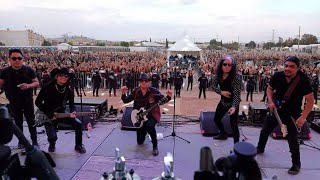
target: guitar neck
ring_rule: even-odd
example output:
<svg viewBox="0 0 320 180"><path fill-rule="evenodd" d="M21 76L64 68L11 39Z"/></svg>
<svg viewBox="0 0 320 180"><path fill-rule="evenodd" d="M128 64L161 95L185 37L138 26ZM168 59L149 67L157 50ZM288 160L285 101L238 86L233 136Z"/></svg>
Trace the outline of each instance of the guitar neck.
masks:
<svg viewBox="0 0 320 180"><path fill-rule="evenodd" d="M163 102L165 102L167 98L166 97L164 98L159 102L155 104L149 108L144 112L143 111L143 115L146 115L155 108L163 104Z"/></svg>
<svg viewBox="0 0 320 180"><path fill-rule="evenodd" d="M56 116L54 117L58 119L61 118L65 118L70 117L70 113L58 113L53 116ZM85 116L93 114L92 112L76 112L76 117Z"/></svg>
<svg viewBox="0 0 320 180"><path fill-rule="evenodd" d="M278 122L279 126L282 126L282 122L278 113L277 109L274 109L274 114Z"/></svg>

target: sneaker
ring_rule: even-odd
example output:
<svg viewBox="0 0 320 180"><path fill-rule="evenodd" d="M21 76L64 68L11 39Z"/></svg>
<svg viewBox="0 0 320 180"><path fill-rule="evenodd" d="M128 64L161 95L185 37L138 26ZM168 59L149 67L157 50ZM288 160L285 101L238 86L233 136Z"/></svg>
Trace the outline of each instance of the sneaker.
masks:
<svg viewBox="0 0 320 180"><path fill-rule="evenodd" d="M291 168L288 170L288 174L295 175L296 175L300 172L301 166L302 165L293 164Z"/></svg>
<svg viewBox="0 0 320 180"><path fill-rule="evenodd" d="M55 144L51 144L50 142L48 149L49 152L55 152L56 148L55 149Z"/></svg>
<svg viewBox="0 0 320 180"><path fill-rule="evenodd" d="M265 150L264 149L256 148L257 154L263 154Z"/></svg>
<svg viewBox="0 0 320 180"><path fill-rule="evenodd" d="M86 153L86 149L85 149L84 145L76 145L75 147L75 151L79 152L78 153L82 154Z"/></svg>
<svg viewBox="0 0 320 180"><path fill-rule="evenodd" d="M158 156L159 153L158 148L153 148L152 154L154 155L152 156Z"/></svg>
<svg viewBox="0 0 320 180"><path fill-rule="evenodd" d="M227 140L228 136L225 134L219 134L219 135L212 137L216 140Z"/></svg>

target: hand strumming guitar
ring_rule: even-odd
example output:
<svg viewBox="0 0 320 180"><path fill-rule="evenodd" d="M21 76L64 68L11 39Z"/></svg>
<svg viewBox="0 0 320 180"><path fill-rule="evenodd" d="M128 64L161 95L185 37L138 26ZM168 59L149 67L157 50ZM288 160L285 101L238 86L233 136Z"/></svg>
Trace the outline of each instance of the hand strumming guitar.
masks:
<svg viewBox="0 0 320 180"><path fill-rule="evenodd" d="M76 112L75 111L71 113L70 114L70 118L76 118Z"/></svg>

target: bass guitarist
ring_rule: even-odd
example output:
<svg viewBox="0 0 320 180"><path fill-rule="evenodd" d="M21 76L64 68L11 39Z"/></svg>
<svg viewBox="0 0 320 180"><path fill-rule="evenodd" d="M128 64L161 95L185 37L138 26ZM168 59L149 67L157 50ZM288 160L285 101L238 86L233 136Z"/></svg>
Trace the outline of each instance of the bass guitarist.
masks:
<svg viewBox="0 0 320 180"><path fill-rule="evenodd" d="M142 73L139 78L139 87L135 88L132 93L127 96L128 87L124 86L121 89L122 94L121 98L124 103L128 103L134 100L133 108L136 109L145 108L147 109L165 97L156 89L150 86L150 78L146 73ZM156 123L160 121L160 117L161 115L159 107L155 107L147 116L148 120L144 122L141 128L137 129L137 143L140 145L144 143L145 139L147 133L149 133L152 140L153 148L152 155L156 156L159 154L157 138L155 127ZM166 92L167 102L171 100L172 93L171 89Z"/></svg>
<svg viewBox="0 0 320 180"><path fill-rule="evenodd" d="M312 89L307 76L302 72L300 70L300 62L298 58L294 56L289 56L285 61L284 67L284 71L278 72L273 75L269 83L267 90L267 94L269 102L269 111L273 113L276 108L281 119L283 124L287 125L287 138L291 154L292 162L292 167L288 171L289 174L294 175L298 174L300 170L301 166L299 144L297 139L298 129L302 127L305 122L307 116L311 110L313 106L313 98ZM257 154L264 153L265 148L269 135L278 124L275 116L269 116L265 121L263 127L261 131L259 140L257 148ZM303 112L301 109L303 97L307 100Z"/></svg>
<svg viewBox="0 0 320 180"><path fill-rule="evenodd" d="M59 119L59 122L61 122L72 125L75 129L75 151L76 151L82 154L86 153L86 150L82 143L82 125L80 120L76 118L76 111L75 113L76 108L74 104L74 94L71 90L68 85L69 78L70 76L68 68L62 68L57 71L54 80L47 84L40 90L39 94L36 99L35 104L49 119L53 119L55 113L65 113L66 102L68 101L69 103L70 112L72 112L68 118ZM49 145L48 150L50 152L55 152L55 145L58 138L57 136L56 129L57 121L53 121L50 123L45 123L45 127L48 138Z"/></svg>

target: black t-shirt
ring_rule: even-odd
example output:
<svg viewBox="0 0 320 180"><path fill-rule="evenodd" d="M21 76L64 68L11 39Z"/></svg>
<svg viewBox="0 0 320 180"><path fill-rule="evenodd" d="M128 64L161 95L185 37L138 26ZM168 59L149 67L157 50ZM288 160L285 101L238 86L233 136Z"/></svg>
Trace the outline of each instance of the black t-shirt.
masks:
<svg viewBox="0 0 320 180"><path fill-rule="evenodd" d="M202 88L206 88L207 87L207 83L208 81L207 77L203 76L201 77L199 77L198 81L200 82L199 87Z"/></svg>
<svg viewBox="0 0 320 180"><path fill-rule="evenodd" d="M291 95L285 104L279 109L279 113L283 114L284 115L291 115L294 119L298 118L301 114L302 110L301 109L303 97L304 96L311 93L312 92L312 88L310 84L307 76L303 73L299 71L298 73L300 76L300 80L293 91ZM272 88L275 91L273 96L274 100L274 103L278 106L279 106L286 92L293 80L292 80L288 83L285 77L285 75L283 71L274 74L270 80L269 84Z"/></svg>
<svg viewBox="0 0 320 180"><path fill-rule="evenodd" d="M4 79L4 88L6 96L10 102L11 103L18 103L30 100L31 97L31 101L33 96L32 92L32 89L22 90L18 87L16 86L23 83L27 83L28 84L32 83L32 79L36 78L36 74L34 70L28 66L23 65L19 70L16 70L11 67L6 67L2 72L0 76L0 79Z"/></svg>

